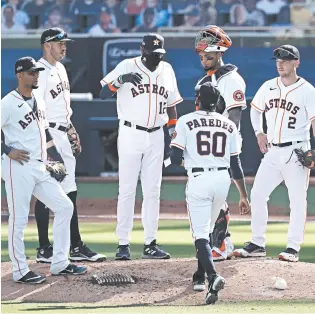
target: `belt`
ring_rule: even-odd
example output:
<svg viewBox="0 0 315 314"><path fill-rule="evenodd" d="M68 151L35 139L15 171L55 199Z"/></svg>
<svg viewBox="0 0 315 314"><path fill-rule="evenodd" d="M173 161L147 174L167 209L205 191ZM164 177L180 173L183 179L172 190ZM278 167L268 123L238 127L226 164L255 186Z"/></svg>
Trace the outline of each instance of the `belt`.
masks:
<svg viewBox="0 0 315 314"><path fill-rule="evenodd" d="M297 143L301 143L303 141L296 141L294 142L288 142L277 144L272 143L273 146L281 147L285 147L293 145Z"/></svg>
<svg viewBox="0 0 315 314"><path fill-rule="evenodd" d="M49 123L49 127L53 128L57 128L56 129L61 131L66 132L72 127L70 126L66 127L59 125L58 128L56 123Z"/></svg>
<svg viewBox="0 0 315 314"><path fill-rule="evenodd" d="M149 133L151 133L160 129L161 127L162 126L151 128L147 128L137 125L135 125L135 128L139 130L145 131ZM132 123L128 121L124 121L124 125L130 127L132 127Z"/></svg>
<svg viewBox="0 0 315 314"><path fill-rule="evenodd" d="M228 170L228 168L226 167L220 167L216 168L192 168L192 173L198 172L211 171L215 171L215 170L219 171L224 170Z"/></svg>

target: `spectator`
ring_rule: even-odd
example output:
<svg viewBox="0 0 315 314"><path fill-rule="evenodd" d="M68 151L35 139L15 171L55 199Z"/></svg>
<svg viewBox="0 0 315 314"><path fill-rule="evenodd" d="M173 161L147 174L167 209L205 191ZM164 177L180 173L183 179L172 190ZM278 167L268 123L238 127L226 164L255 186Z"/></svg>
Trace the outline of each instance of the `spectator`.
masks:
<svg viewBox="0 0 315 314"><path fill-rule="evenodd" d="M200 13L198 9L196 8L195 8L190 11L187 12L184 16L184 23L179 27L185 28L189 28L195 26L200 26Z"/></svg>
<svg viewBox="0 0 315 314"><path fill-rule="evenodd" d="M25 33L26 31L24 25L20 25L15 23L14 19L15 15L15 9L13 5L7 4L2 7L2 17L1 32L2 34L11 33Z"/></svg>
<svg viewBox="0 0 315 314"><path fill-rule="evenodd" d="M91 27L88 33L92 36L103 36L107 33L120 33L120 29L113 24L112 21L112 16L110 11L106 8L102 8L102 10L99 16L99 23Z"/></svg>
<svg viewBox="0 0 315 314"><path fill-rule="evenodd" d="M287 5L286 1L284 0L261 0L257 3L256 8L262 11L267 15L272 15L277 14L280 12L281 8Z"/></svg>
<svg viewBox="0 0 315 314"><path fill-rule="evenodd" d="M217 0L215 3L215 8L217 12L217 23L216 25L220 26L229 23L230 17L230 12L232 5L236 3L236 1L234 0Z"/></svg>
<svg viewBox="0 0 315 314"><path fill-rule="evenodd" d="M25 11L21 10L20 9L20 0L8 0L8 4L12 5L14 7L15 11L14 22L18 25L22 25L25 27L27 27L30 22L30 19L28 15Z"/></svg>
<svg viewBox="0 0 315 314"><path fill-rule="evenodd" d="M169 0L169 2L171 5L173 14L185 14L190 11L194 9L199 6L199 1L193 0Z"/></svg>
<svg viewBox="0 0 315 314"><path fill-rule="evenodd" d="M231 7L230 16L230 23L235 26L264 26L265 24L265 17L264 13L256 8L256 0L243 0L243 3L236 4Z"/></svg>
<svg viewBox="0 0 315 314"><path fill-rule="evenodd" d="M147 8L154 9L155 13L155 26L158 27L162 26L166 26L170 23L169 22L170 15L166 6L163 7L158 0L147 0ZM144 9L143 9L136 19L136 24L138 25L143 24L143 17Z"/></svg>
<svg viewBox="0 0 315 314"><path fill-rule="evenodd" d="M39 28L39 26L44 24L45 19L45 15L49 7L49 3L46 2L48 1L42 0L34 0L30 2L28 2L24 5L23 9L29 16L31 20L30 24L31 22L30 28Z"/></svg>
<svg viewBox="0 0 315 314"><path fill-rule="evenodd" d="M279 13L278 15L277 13L276 21L271 25L274 26L291 26L290 20L290 8L287 4L286 6L282 7Z"/></svg>
<svg viewBox="0 0 315 314"><path fill-rule="evenodd" d="M53 7L49 10L47 20L42 27L46 29L56 27L61 28L67 32L70 32L71 30L71 29L69 25L64 23L64 18L61 13L60 9L56 6L57 7Z"/></svg>
<svg viewBox="0 0 315 314"><path fill-rule="evenodd" d="M125 8L125 10L128 15L136 15L140 14L142 10L146 7L146 0L127 0L126 10Z"/></svg>
<svg viewBox="0 0 315 314"><path fill-rule="evenodd" d="M200 24L201 26L212 25L216 25L217 23L217 12L215 8L212 4L211 1L201 1L200 6Z"/></svg>
<svg viewBox="0 0 315 314"><path fill-rule="evenodd" d="M76 22L79 26L81 28L89 28L93 25L97 23L97 17L99 12L101 12L102 5L100 1L88 0L76 0L72 6L71 5L70 11L71 15L76 17Z"/></svg>
<svg viewBox="0 0 315 314"><path fill-rule="evenodd" d="M128 31L129 24L128 22L128 18L124 11L122 2L121 4L119 0L103 0L103 6L108 7L111 12L112 16L112 20L113 24L117 26L122 30Z"/></svg>
<svg viewBox="0 0 315 314"><path fill-rule="evenodd" d="M154 9L152 8L145 8L143 14L143 22L142 24L135 27L132 31L135 32L153 33L157 31L156 22L155 23L156 17L156 13Z"/></svg>
<svg viewBox="0 0 315 314"><path fill-rule="evenodd" d="M299 26L310 26L313 20L313 14L311 8L311 6L306 4L305 1L297 0L292 0L290 10L291 17L291 21L292 25Z"/></svg>

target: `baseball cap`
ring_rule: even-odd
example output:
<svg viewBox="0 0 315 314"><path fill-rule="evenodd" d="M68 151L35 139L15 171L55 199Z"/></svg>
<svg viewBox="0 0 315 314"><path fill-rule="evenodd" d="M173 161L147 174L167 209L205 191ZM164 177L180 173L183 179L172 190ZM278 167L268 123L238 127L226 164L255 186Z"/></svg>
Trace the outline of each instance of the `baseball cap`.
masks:
<svg viewBox="0 0 315 314"><path fill-rule="evenodd" d="M31 57L24 57L19 59L18 59L15 64L15 74L23 72L32 72L39 71L43 71L46 69L43 67L38 67L36 61Z"/></svg>
<svg viewBox="0 0 315 314"><path fill-rule="evenodd" d="M273 59L294 60L298 60L300 59L300 55L299 50L295 47L291 45L282 45L274 50L274 57L270 58Z"/></svg>
<svg viewBox="0 0 315 314"><path fill-rule="evenodd" d="M150 52L165 53L167 53L166 52L164 48L164 39L161 35L153 33L149 33L143 37L143 40L141 46L146 50Z"/></svg>
<svg viewBox="0 0 315 314"><path fill-rule="evenodd" d="M43 44L49 42L71 41L74 42L74 40L70 39L65 31L60 28L57 27L51 28L44 31L41 36L41 44Z"/></svg>
<svg viewBox="0 0 315 314"><path fill-rule="evenodd" d="M220 96L220 93L218 89L214 87L214 85L210 82L206 82L200 86L199 93L199 100L203 108L207 107L211 107L217 104L218 100Z"/></svg>

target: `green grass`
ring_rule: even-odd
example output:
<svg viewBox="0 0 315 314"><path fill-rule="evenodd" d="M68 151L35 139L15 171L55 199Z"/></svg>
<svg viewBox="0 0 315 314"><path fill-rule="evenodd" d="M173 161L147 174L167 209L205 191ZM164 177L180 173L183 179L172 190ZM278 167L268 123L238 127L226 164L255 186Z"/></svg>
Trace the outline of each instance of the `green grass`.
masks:
<svg viewBox="0 0 315 314"><path fill-rule="evenodd" d="M158 242L164 245L162 246L171 253L172 257L193 257L195 253L188 222L185 220L179 220L169 221L161 220L158 235ZM83 241L87 243L92 249L106 254L109 258L113 258L117 247L117 240L115 234L115 222L109 223L104 222L98 223L83 223L80 224L80 230ZM269 223L267 231L267 252L268 256L277 256L286 246L287 223ZM305 240L300 255L300 260L307 262L315 262L314 244L315 232L315 222L307 222L305 232ZM232 222L230 228L235 247L242 247L244 242L250 240L251 236L249 222ZM36 224L33 223L28 225L25 231L25 235L26 255L31 259L35 259L36 251L38 244ZM140 257L143 247L143 232L141 222L136 220L132 234L132 250L133 258ZM2 224L1 237L2 241L1 261L9 261L7 237L7 224ZM51 234L52 226L49 227L51 241L53 236Z"/></svg>
<svg viewBox="0 0 315 314"><path fill-rule="evenodd" d="M6 302L2 303L1 313L43 313L47 314L54 313L86 313L200 313L276 313L315 313L315 300L291 301L280 301L267 302L233 302L227 303L219 302L214 306L162 306L125 306L121 307L115 306L107 306L97 303L85 304L75 303L22 303ZM193 257L195 253L188 222L184 220L168 221L162 220L160 224L158 235L158 242L162 243L164 248L170 252L173 257ZM115 223L89 223L81 222L80 229L83 240L93 249L106 254L108 258L113 258L117 245L117 240L115 234ZM267 231L267 256L277 256L286 246L287 223L269 223ZM300 254L301 261L310 262L315 262L314 244L315 232L315 222L307 222L305 232L305 241ZM234 245L241 248L244 242L250 240L250 229L249 222L232 222L230 228ZM31 259L35 259L36 249L38 245L36 225L32 223L27 226L25 233L26 254ZM132 250L133 258L140 258L143 246L143 230L140 222L136 220L132 234ZM7 224L2 224L1 237L2 241L1 261L8 261ZM50 239L53 238L50 232Z"/></svg>
<svg viewBox="0 0 315 314"><path fill-rule="evenodd" d="M198 306L144 306L106 306L98 304L72 304L70 303L65 305L56 303L37 304L33 303L23 303L17 304L15 303L3 302L1 312L4 313L39 313L39 312L47 314L72 313L78 314L82 313L86 314L91 313L163 313L315 313L315 306L314 301L310 300L311 301L298 301L256 302L244 302L222 303L218 302L215 306L208 306L204 305Z"/></svg>

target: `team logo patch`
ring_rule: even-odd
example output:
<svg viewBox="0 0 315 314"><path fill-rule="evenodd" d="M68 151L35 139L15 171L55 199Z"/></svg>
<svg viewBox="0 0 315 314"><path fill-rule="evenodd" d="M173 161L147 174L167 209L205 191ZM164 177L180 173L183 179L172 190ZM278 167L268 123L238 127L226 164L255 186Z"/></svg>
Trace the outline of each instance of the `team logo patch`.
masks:
<svg viewBox="0 0 315 314"><path fill-rule="evenodd" d="M172 136L172 139L175 139L177 135L177 132L175 130Z"/></svg>
<svg viewBox="0 0 315 314"><path fill-rule="evenodd" d="M244 93L240 90L238 90L234 92L233 95L234 100L239 101L243 101L244 99Z"/></svg>

